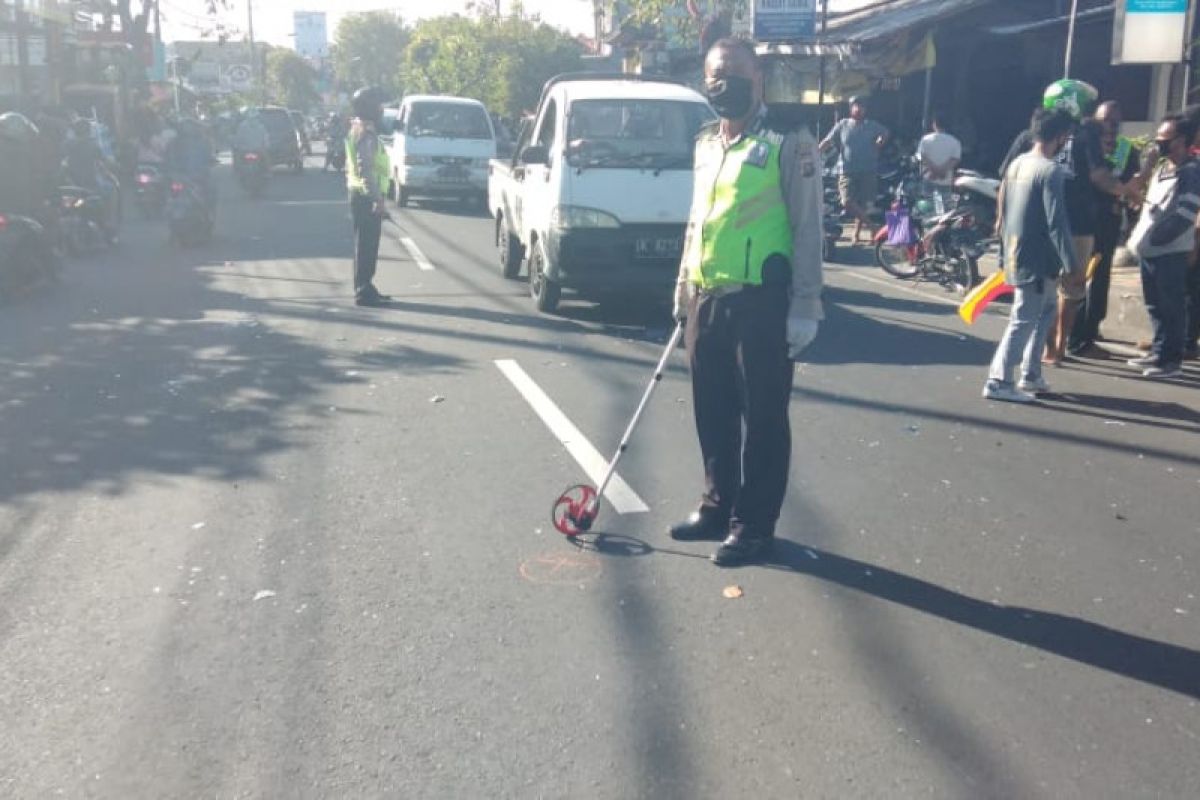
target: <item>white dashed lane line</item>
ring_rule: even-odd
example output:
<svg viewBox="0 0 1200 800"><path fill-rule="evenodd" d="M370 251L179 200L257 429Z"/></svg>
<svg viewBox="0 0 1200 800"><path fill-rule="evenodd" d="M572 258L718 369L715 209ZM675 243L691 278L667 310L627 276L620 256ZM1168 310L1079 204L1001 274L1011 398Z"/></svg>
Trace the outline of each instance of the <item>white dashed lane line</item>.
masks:
<svg viewBox="0 0 1200 800"><path fill-rule="evenodd" d="M553 401L514 360L495 360L496 365L508 379L574 459L578 462L593 484L597 484L602 480L607 467L607 460L586 438ZM618 474L614 476L605 492L605 496L619 514L644 513L649 511L649 507Z"/></svg>
<svg viewBox="0 0 1200 800"><path fill-rule="evenodd" d="M413 239L403 235L399 240L408 252L410 256L422 271L434 271L435 267L427 258Z"/></svg>

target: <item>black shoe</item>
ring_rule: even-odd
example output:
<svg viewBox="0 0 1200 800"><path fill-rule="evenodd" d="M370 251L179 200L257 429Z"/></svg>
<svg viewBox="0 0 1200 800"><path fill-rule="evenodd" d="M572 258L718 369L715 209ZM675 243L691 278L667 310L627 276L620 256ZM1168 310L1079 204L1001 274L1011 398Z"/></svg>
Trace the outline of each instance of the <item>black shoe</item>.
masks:
<svg viewBox="0 0 1200 800"><path fill-rule="evenodd" d="M362 307L384 307L388 305L391 299L390 297L380 294L367 294L355 298L355 305Z"/></svg>
<svg viewBox="0 0 1200 800"><path fill-rule="evenodd" d="M683 522L675 524L669 528L669 534L675 541L721 541L727 537L729 533L727 519L715 514L696 511Z"/></svg>
<svg viewBox="0 0 1200 800"><path fill-rule="evenodd" d="M773 543L773 537L753 536L730 534L710 558L715 565L723 567L732 567L762 563L769 554Z"/></svg>

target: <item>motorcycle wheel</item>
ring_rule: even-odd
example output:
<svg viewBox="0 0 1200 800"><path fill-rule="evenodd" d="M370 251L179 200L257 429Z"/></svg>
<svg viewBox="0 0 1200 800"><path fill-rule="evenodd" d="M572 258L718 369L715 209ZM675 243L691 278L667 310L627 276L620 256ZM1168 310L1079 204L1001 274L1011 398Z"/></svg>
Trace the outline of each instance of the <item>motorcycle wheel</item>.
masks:
<svg viewBox="0 0 1200 800"><path fill-rule="evenodd" d="M885 241L880 241L875 248L875 261L884 271L893 276L902 279L913 278L920 272L916 257L916 251L917 245L890 245Z"/></svg>

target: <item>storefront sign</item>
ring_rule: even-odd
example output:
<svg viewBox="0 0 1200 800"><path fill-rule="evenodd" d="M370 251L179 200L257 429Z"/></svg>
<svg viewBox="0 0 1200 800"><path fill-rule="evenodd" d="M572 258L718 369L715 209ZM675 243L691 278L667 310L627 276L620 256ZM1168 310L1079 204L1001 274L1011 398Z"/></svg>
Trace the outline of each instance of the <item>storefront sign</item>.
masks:
<svg viewBox="0 0 1200 800"><path fill-rule="evenodd" d="M779 42L813 38L816 27L816 0L755 0L753 8L753 25L754 39L760 42Z"/></svg>
<svg viewBox="0 0 1200 800"><path fill-rule="evenodd" d="M1184 48L1189 10L1189 0L1117 0L1114 21L1113 64L1158 63L1181 63L1184 59Z"/></svg>

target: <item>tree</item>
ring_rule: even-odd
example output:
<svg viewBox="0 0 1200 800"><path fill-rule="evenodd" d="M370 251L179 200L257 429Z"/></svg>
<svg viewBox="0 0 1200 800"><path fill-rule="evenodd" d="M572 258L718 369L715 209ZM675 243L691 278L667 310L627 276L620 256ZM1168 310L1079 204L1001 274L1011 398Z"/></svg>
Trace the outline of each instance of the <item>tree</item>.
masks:
<svg viewBox="0 0 1200 800"><path fill-rule="evenodd" d="M288 108L306 111L321 99L316 87L318 76L316 70L304 59L292 50L283 48L274 48L266 56L265 83L268 93L278 102Z"/></svg>
<svg viewBox="0 0 1200 800"><path fill-rule="evenodd" d="M425 20L415 27L405 56L403 79L407 88L413 91L458 95L480 99L492 111L514 117L536 106L544 82L555 74L581 69L582 46L567 34L525 15L518 5L512 14L499 19L492 15L469 17L458 15Z"/></svg>
<svg viewBox="0 0 1200 800"><path fill-rule="evenodd" d="M352 91L362 86L376 86L398 95L402 88L399 79L399 67L411 33L400 17L386 10L345 15L335 30L333 53L334 72L341 89Z"/></svg>

